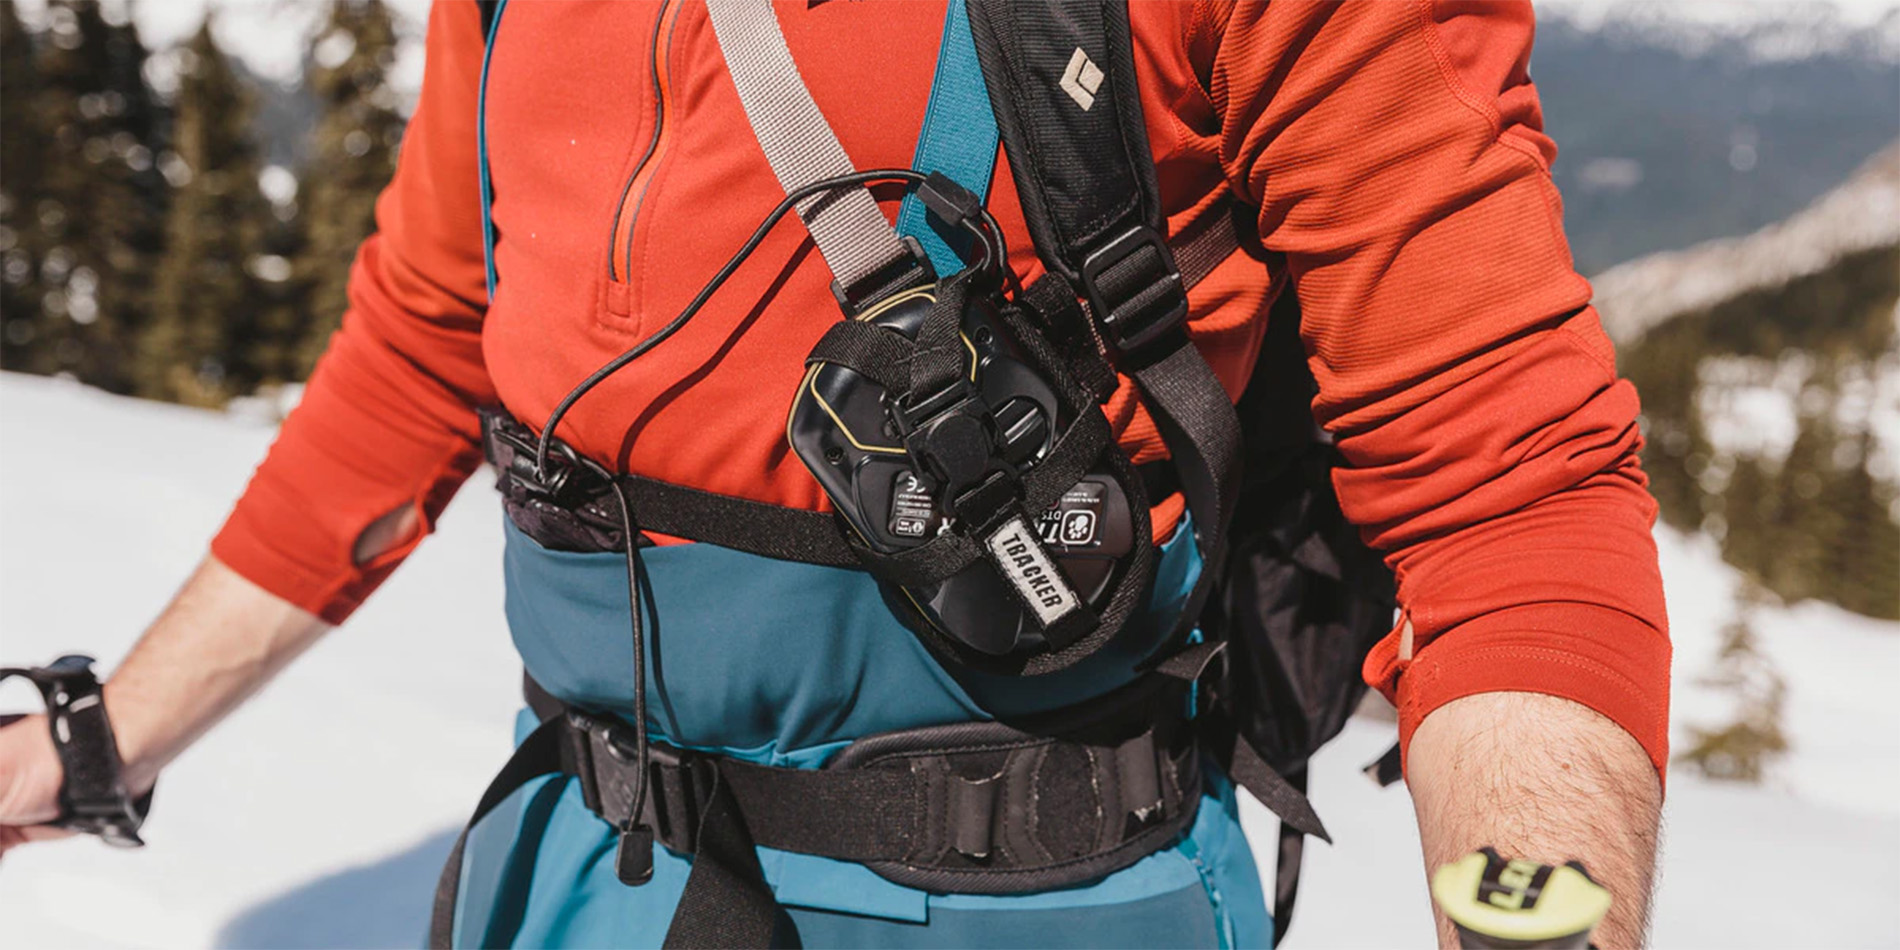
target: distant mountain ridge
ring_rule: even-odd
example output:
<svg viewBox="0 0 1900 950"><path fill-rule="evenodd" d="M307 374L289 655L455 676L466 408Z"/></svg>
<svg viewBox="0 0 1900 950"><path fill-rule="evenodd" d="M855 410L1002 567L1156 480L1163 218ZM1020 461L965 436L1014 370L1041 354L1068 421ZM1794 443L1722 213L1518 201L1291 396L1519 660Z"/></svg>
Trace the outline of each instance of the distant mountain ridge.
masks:
<svg viewBox="0 0 1900 950"><path fill-rule="evenodd" d="M1706 308L1743 293L1779 285L1820 272L1848 255L1900 244L1900 141L1895 142L1866 162L1852 177L1791 217L1744 236L1714 239L1678 250L1659 252L1612 268L1592 278L1595 303L1612 338L1630 342L1669 317Z"/></svg>
<svg viewBox="0 0 1900 950"><path fill-rule="evenodd" d="M1691 57L1722 50L1738 50L1760 62L1788 61L1830 55L1900 62L1900 2L1842 4L1812 0L1677 0L1670 2L1632 0L1536 0L1540 24L1563 23L1582 30L1598 32L1614 42L1629 46L1666 47Z"/></svg>
<svg viewBox="0 0 1900 950"><path fill-rule="evenodd" d="M1843 15L1825 3L1580 3L1572 1L1538 4L1540 23L1530 70L1541 91L1548 130L1560 148L1553 175L1565 198L1566 223L1578 269L1587 274L1652 252L1750 231L1791 214L1840 181L1900 132L1900 7L1872 22ZM261 80L257 133L270 161L294 168L304 162L315 105L302 88Z"/></svg>
<svg viewBox="0 0 1900 950"><path fill-rule="evenodd" d="M1900 10L1869 23L1849 20L1822 4L1750 4L1738 8L1670 3L1595 5L1543 4L1530 70L1543 102L1547 129L1560 149L1552 174L1564 197L1566 226L1578 268L1587 275L1649 253L1748 232L1791 215L1837 184L1900 134ZM1696 19L1695 11L1742 10L1729 20Z"/></svg>

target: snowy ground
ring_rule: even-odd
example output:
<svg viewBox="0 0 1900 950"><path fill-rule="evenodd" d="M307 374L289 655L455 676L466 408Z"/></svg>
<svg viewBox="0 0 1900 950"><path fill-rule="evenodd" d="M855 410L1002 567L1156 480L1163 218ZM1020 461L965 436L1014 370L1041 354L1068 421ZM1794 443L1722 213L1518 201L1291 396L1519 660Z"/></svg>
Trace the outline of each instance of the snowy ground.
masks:
<svg viewBox="0 0 1900 950"><path fill-rule="evenodd" d="M498 512L480 475L443 518L439 532L360 614L166 773L144 851L119 853L87 839L29 848L0 862L0 947L314 947L418 945L439 860L478 792L505 756L519 673L500 616ZM1762 613L1757 630L1789 682L1788 730L1797 749L1767 787L1730 787L1673 775L1655 941L1662 947L1900 947L1892 901L1900 860L1900 714L1887 691L1900 673L1900 628L1809 604ZM268 424L102 395L71 384L7 375L0 384L0 660L43 661L72 648L115 662L195 561L272 436ZM1391 725L1360 719L1318 759L1313 795L1340 845L1312 847L1291 948L1425 946L1428 914L1408 800L1402 790L1379 791L1357 773L1391 741ZM1736 579L1703 540L1659 534L1677 646L1678 723L1720 719L1723 700L1693 682L1708 666ZM37 698L18 684L0 691L0 710L34 707ZM1257 809L1248 817L1262 843L1273 840Z"/></svg>

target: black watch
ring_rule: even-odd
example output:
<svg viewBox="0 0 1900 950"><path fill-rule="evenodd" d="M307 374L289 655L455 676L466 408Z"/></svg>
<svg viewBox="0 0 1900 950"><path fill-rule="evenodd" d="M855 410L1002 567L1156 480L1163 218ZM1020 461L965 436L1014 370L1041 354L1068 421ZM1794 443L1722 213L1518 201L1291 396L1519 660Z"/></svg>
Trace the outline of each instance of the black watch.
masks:
<svg viewBox="0 0 1900 950"><path fill-rule="evenodd" d="M0 682L17 675L33 681L44 699L52 736L64 773L59 797L60 815L48 825L95 835L114 846L138 847L144 844L138 833L149 810L152 792L132 799L124 782L123 765L103 700L101 684L92 671L93 658L81 655L66 655L45 667L17 668L0 666Z"/></svg>

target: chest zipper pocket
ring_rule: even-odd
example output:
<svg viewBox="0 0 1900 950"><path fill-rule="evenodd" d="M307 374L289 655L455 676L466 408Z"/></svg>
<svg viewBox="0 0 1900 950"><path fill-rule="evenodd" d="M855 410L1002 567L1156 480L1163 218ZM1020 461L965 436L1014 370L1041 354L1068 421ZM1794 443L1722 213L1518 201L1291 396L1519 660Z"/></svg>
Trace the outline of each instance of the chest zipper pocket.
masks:
<svg viewBox="0 0 1900 950"><path fill-rule="evenodd" d="M649 57L651 84L655 105L653 129L640 158L622 186L611 227L608 256L607 310L617 316L628 316L632 310L633 230L649 186L665 149L669 131L668 110L670 91L670 51L672 35L682 4L676 0L664 0L651 32Z"/></svg>

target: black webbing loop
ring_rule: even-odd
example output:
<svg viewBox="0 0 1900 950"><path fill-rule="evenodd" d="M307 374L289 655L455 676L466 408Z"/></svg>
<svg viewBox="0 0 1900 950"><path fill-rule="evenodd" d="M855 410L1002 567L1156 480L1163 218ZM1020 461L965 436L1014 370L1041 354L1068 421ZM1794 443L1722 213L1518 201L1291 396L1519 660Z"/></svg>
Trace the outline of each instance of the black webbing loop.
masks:
<svg viewBox="0 0 1900 950"><path fill-rule="evenodd" d="M915 343L893 329L861 320L846 320L832 324L815 345L806 359L806 364L827 363L847 368L871 380L889 392L906 393L911 389L911 359L917 348Z"/></svg>
<svg viewBox="0 0 1900 950"><path fill-rule="evenodd" d="M1267 764L1243 737L1237 737L1226 764L1230 776L1256 797L1286 825L1304 834L1312 835L1330 844L1332 839L1301 788Z"/></svg>
<svg viewBox="0 0 1900 950"><path fill-rule="evenodd" d="M636 510L641 512L640 529L730 548L775 559L842 567L858 566L835 515L727 496L632 475L619 476Z"/></svg>
<svg viewBox="0 0 1900 950"><path fill-rule="evenodd" d="M792 508L725 495L624 473L617 477L634 509L640 512L638 529L726 547L771 558L840 567L860 566L834 514ZM537 436L501 408L482 409L483 454L500 474L498 485L518 526L522 526L521 508L530 506L537 517L576 519L585 523L565 532L590 539L590 549L610 550L623 547L616 501L606 485L588 483L586 467L570 460L565 444L556 439L546 471L537 476L533 461ZM560 497L548 496L550 483L560 489ZM536 536L545 545L550 539Z"/></svg>
<svg viewBox="0 0 1900 950"><path fill-rule="evenodd" d="M1236 411L1222 384L1194 346L1185 343L1156 362L1134 369L1132 374L1173 458L1187 505L1194 518L1193 530L1203 557L1202 572L1183 612L1179 632L1184 633L1195 623L1224 562L1224 536L1238 497L1241 455L1241 434Z"/></svg>
<svg viewBox="0 0 1900 950"><path fill-rule="evenodd" d="M1396 784L1403 779L1402 747L1395 741L1381 756L1362 768L1362 772L1382 788Z"/></svg>
<svg viewBox="0 0 1900 950"><path fill-rule="evenodd" d="M1023 312L1036 329L1039 336L1050 344L1073 375L1078 385L1098 404L1105 403L1120 385L1116 369L1103 354L1102 345L1071 286L1065 281L1044 279L1031 284L1016 298Z"/></svg>
<svg viewBox="0 0 1900 950"><path fill-rule="evenodd" d="M567 723L562 716L542 722L518 747L485 790L474 811L453 845L439 878L433 903L429 939L430 950L449 950L453 945L455 913L459 898L465 848L469 834L477 824L519 788L540 776L564 772L577 775L583 766L567 759Z"/></svg>
<svg viewBox="0 0 1900 950"><path fill-rule="evenodd" d="M1297 899L1306 834L1288 822L1282 821L1277 832L1277 849L1273 912L1274 946L1278 946L1290 928ZM1289 778L1289 784L1303 795L1306 787L1306 771L1302 769Z"/></svg>
<svg viewBox="0 0 1900 950"><path fill-rule="evenodd" d="M917 332L914 354L910 357L910 385L894 395L901 400L911 400L929 396L945 388L966 381L970 373L969 355L962 338L962 324L974 272L966 271L939 283L926 315Z"/></svg>
<svg viewBox="0 0 1900 950"><path fill-rule="evenodd" d="M751 837L734 796L722 776L715 772L709 797L703 807L695 838L696 848L691 869L663 944L666 948L759 948L784 945L774 939L786 914L767 884Z"/></svg>

